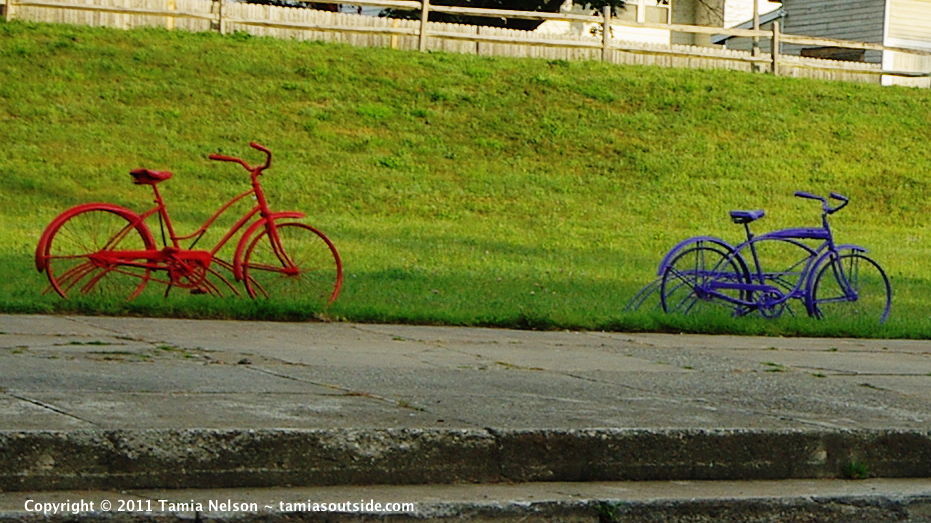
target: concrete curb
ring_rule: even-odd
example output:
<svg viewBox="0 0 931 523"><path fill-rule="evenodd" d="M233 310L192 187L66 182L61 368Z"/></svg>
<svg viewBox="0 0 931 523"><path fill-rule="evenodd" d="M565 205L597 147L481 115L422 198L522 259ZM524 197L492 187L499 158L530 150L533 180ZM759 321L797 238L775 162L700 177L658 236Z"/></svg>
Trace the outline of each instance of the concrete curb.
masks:
<svg viewBox="0 0 931 523"><path fill-rule="evenodd" d="M408 519L466 519L504 521L525 521L529 519L545 521L654 522L736 522L759 521L801 522L820 521L921 521L931 517L931 496L906 496L894 498L883 496L869 497L849 497L726 499L675 499L648 501L602 500L588 500L572 502L547 502L497 505L463 504L432 507ZM395 521L391 516L383 520ZM403 515L397 521L404 521Z"/></svg>
<svg viewBox="0 0 931 523"><path fill-rule="evenodd" d="M822 478L842 477L852 463L873 477L931 477L931 431L888 430L814 431L584 429L576 430L444 430L440 429L232 430L189 429L161 430L0 431L0 491L74 489L201 488L376 484L481 483L550 481L692 480Z"/></svg>
<svg viewBox="0 0 931 523"><path fill-rule="evenodd" d="M780 497L739 499L666 499L643 501L586 499L569 501L511 502L458 502L422 504L417 511L408 513L328 512L324 513L302 512L276 512L262 511L233 513L211 512L174 513L170 512L126 513L102 512L81 513L79 518L112 521L174 521L185 520L205 522L300 521L356 522L361 521L436 521L449 520L508 521L547 520L551 521L660 522L734 522L757 521L805 522L816 521L931 521L931 496L877 496ZM45 515L17 511L0 513L0 521L74 521L76 514Z"/></svg>

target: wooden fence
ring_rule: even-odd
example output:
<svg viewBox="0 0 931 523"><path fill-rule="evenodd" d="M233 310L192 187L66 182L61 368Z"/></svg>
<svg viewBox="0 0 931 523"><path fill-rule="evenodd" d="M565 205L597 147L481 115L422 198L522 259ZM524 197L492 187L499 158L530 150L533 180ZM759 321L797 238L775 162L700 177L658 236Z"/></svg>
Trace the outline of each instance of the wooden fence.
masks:
<svg viewBox="0 0 931 523"><path fill-rule="evenodd" d="M877 44L782 34L777 22L770 31L675 24L635 22L615 17L606 8L599 16L569 13L551 13L484 9L431 5L428 0L351 0L353 5L410 10L419 13L419 19L411 20L213 0L5 0L4 16L9 19L128 28L143 26L154 26L191 31L246 32L251 34L303 40L326 40L364 46L379 46L422 51L435 50L484 55L533 57L570 60L600 60L612 63L763 71L781 75L879 83L883 78L898 77L918 81L921 86L931 86L931 52L885 46ZM925 66L916 71L883 71L881 64L820 59L780 53L783 44L852 48L917 56ZM643 29L705 35L725 35L766 40L770 53L730 50L715 46L648 44L625 39L625 32ZM588 34L545 34L491 27L428 21L430 12L500 18L514 18L582 24Z"/></svg>

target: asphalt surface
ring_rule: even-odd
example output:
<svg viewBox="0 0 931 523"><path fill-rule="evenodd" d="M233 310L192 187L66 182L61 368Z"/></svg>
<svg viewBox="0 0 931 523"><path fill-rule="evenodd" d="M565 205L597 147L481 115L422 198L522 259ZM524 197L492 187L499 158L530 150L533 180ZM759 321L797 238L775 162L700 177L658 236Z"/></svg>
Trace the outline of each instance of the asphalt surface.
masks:
<svg viewBox="0 0 931 523"><path fill-rule="evenodd" d="M648 483L614 483L632 480L674 481L665 487L666 497L695 488L741 491L718 481L784 480L813 481L799 493L777 482L762 498L777 499L773 515L786 508L785 496L811 505L811 488L842 501L841 508L866 503L919 522L931 511L931 341L776 338L587 332L540 332L487 329L329 323L287 323L59 316L0 315L0 492L0 516L23 517L23 492L96 488L98 498L109 492L154 492L158 489L274 489L292 485L325 489L405 488L433 501L407 516L415 518L467 513L494 519L483 506L507 507L517 519L528 516L513 507L543 507L587 518L604 516L604 499L650 504L664 497L628 495ZM567 481L578 487L578 497L545 489L535 503L508 493L505 485L527 485L522 492ZM466 483L484 485L518 505L486 495L486 505L461 489L441 504L435 494ZM862 492L828 478L861 475L882 478L856 483ZM701 494L688 499L721 499L721 495Z"/></svg>

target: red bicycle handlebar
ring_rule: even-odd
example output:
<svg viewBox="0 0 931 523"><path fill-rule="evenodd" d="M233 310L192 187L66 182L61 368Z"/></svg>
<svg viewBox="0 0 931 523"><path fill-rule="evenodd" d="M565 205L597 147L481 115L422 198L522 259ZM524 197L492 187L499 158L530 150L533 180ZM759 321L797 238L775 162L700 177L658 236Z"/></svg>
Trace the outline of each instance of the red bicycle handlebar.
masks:
<svg viewBox="0 0 931 523"><path fill-rule="evenodd" d="M232 157L218 154L211 154L207 157L212 160L225 161L238 162L242 161L237 158Z"/></svg>
<svg viewBox="0 0 931 523"><path fill-rule="evenodd" d="M270 167L272 154L269 149L256 142L250 142L250 146L253 148L263 152L266 154L266 160L264 164L260 169L263 170Z"/></svg>
<svg viewBox="0 0 931 523"><path fill-rule="evenodd" d="M231 162L240 164L247 170L256 175L261 174L261 171L270 167L272 154L269 149L255 142L250 142L250 146L266 154L266 161L260 166L253 167L246 163L243 159L219 154L211 154L207 157L212 160Z"/></svg>

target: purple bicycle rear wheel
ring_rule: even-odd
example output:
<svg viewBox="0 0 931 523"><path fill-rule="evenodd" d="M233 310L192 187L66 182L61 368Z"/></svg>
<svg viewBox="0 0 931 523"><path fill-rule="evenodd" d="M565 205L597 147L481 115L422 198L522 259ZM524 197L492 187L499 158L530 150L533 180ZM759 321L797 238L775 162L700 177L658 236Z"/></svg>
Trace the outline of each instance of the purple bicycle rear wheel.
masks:
<svg viewBox="0 0 931 523"><path fill-rule="evenodd" d="M747 284L747 274L732 253L718 247L699 245L680 252L670 263L663 274L660 287L660 297L662 308L666 313L699 314L708 311L726 311L735 312L739 306L720 296L726 296L735 300L745 300L746 291L739 289L715 289L716 295L710 293L710 283L715 282L734 284Z"/></svg>

